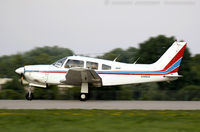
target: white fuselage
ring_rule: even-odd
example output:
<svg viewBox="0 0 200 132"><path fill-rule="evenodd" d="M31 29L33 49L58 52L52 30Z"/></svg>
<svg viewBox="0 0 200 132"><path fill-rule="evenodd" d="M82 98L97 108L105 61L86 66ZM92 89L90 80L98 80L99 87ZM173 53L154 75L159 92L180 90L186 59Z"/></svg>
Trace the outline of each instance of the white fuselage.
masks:
<svg viewBox="0 0 200 132"><path fill-rule="evenodd" d="M66 81L66 76L70 68L74 68L93 69L101 78L103 86L108 86L119 85L130 84L141 83L152 82L169 81L174 80L178 78L178 71L183 55L184 51L186 47L186 42L174 42L172 46L162 55L158 61L152 64L129 64L106 60L87 57L76 56L72 56L59 60L51 65L32 65L19 68L15 71L19 74L23 74L26 78L30 85L41 87L45 87L48 85L66 85L62 83Z"/></svg>
<svg viewBox="0 0 200 132"><path fill-rule="evenodd" d="M94 71L96 71L102 79L102 85L104 86L121 85L128 84L143 83L150 82L167 81L170 79L165 77L164 78L164 74L153 75L146 73L148 74L140 74L139 70L140 71L153 71L157 70L153 67L153 65L130 64L115 62L105 60L89 58L87 57L72 56L67 58L70 59L80 60L84 61L84 67L81 68L86 68L86 62L89 61L98 63L98 69ZM47 85L45 84L54 85L62 85L62 83L60 83L66 79L66 75L69 69L70 68L64 68L64 66L67 61L67 59L62 66L58 67L57 67L53 65L35 65L25 66L25 72L24 74L28 82L34 84ZM111 70L102 70L102 64L108 65L111 66Z"/></svg>

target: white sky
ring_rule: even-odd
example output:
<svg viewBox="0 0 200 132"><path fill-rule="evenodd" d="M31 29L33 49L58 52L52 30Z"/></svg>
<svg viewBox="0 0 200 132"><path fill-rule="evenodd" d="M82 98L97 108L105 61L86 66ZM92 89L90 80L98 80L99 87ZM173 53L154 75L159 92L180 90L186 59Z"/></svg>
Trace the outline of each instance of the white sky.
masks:
<svg viewBox="0 0 200 132"><path fill-rule="evenodd" d="M190 49L193 54L200 53L200 46L199 42L200 36L200 7L199 0L0 0L0 55L15 54L15 53L27 51L35 47L50 46L58 45L58 46L72 49L77 54L82 54L97 55L97 53L104 53L115 48L127 48L131 46L138 47L138 44L148 39L149 37L161 34L168 36L175 36L179 40L186 40Z"/></svg>

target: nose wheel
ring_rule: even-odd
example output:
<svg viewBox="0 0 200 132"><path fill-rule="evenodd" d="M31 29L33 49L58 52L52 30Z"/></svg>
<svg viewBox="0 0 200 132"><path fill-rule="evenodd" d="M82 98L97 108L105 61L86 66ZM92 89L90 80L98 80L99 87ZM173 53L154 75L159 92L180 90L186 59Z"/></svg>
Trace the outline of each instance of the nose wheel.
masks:
<svg viewBox="0 0 200 132"><path fill-rule="evenodd" d="M33 98L32 87L29 87L28 90L27 94L25 96L26 100L27 100L31 101Z"/></svg>
<svg viewBox="0 0 200 132"><path fill-rule="evenodd" d="M33 98L33 93L29 93L29 91L25 96L26 100L27 100L31 101Z"/></svg>

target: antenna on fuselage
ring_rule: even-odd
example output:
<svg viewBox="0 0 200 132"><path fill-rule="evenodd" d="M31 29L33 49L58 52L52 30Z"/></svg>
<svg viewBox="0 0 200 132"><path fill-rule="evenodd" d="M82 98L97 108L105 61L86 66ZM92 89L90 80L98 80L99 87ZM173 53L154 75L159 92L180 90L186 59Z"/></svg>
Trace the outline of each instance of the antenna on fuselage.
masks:
<svg viewBox="0 0 200 132"><path fill-rule="evenodd" d="M116 61L119 57L121 55L119 55L112 61L115 62L116 62Z"/></svg>
<svg viewBox="0 0 200 132"><path fill-rule="evenodd" d="M139 56L139 58L132 64L136 64L140 58Z"/></svg>

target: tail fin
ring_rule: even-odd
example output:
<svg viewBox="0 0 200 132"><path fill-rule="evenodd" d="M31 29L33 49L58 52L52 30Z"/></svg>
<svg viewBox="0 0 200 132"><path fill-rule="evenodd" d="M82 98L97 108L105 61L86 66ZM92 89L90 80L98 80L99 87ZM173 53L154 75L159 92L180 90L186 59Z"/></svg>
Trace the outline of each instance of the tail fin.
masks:
<svg viewBox="0 0 200 132"><path fill-rule="evenodd" d="M179 67L185 50L187 43L185 42L174 42L170 48L162 55L158 61L153 64L156 69L162 69L162 71L165 71L170 69L170 73L174 73L178 72Z"/></svg>

